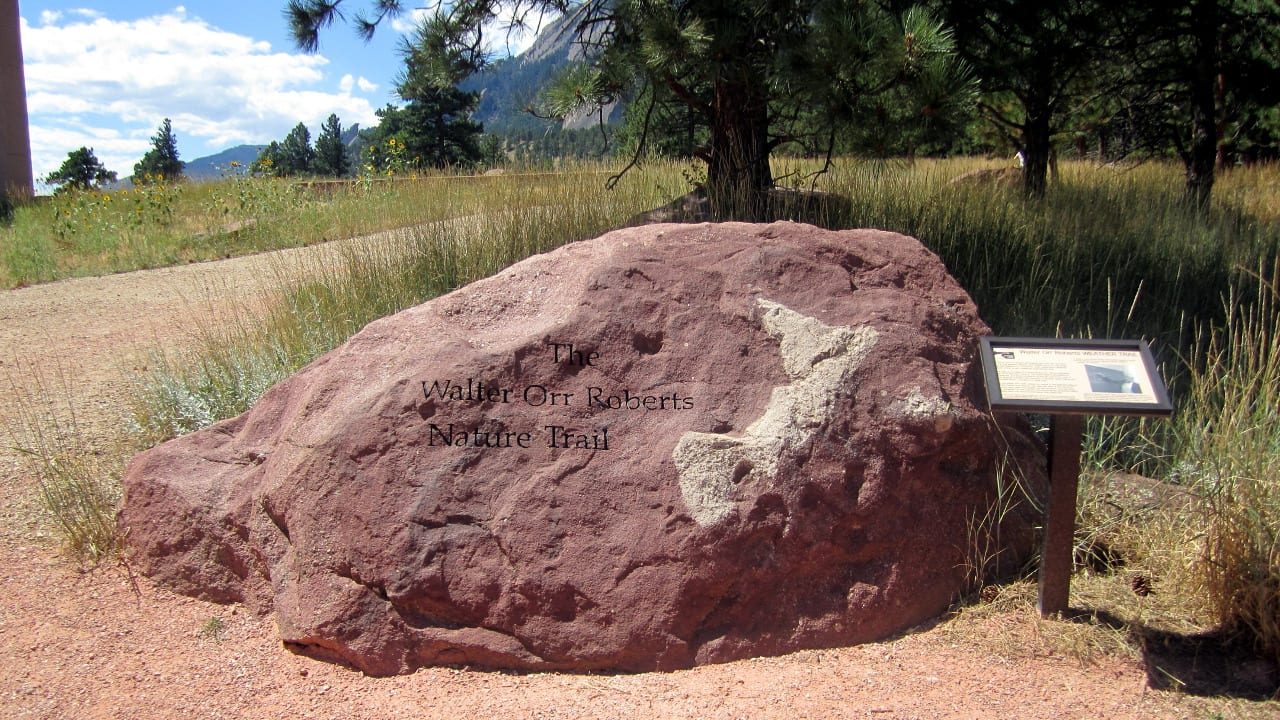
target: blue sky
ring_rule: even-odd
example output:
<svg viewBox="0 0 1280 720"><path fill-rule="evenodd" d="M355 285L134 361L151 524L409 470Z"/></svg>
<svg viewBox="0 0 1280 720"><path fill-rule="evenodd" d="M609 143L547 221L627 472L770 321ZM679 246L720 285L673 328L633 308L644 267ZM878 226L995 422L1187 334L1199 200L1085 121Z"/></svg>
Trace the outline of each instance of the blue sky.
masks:
<svg viewBox="0 0 1280 720"><path fill-rule="evenodd" d="M196 0L182 3L151 0L23 0L19 1L34 172L38 178L57 168L72 149L89 146L108 168L126 177L146 150L164 118L171 118L181 158L189 160L240 144L263 144L283 137L297 122L305 122L315 138L324 119L336 112L345 127L358 122L365 128L377 122L373 111L395 100L393 86L402 64L396 49L401 37L412 30L415 20L409 14L382 28L369 45L357 38L349 25L335 25L322 34L318 52L310 56L295 49L282 14L285 0ZM517 53L527 40L518 37L494 51ZM349 13L370 6L370 0L344 0Z"/></svg>

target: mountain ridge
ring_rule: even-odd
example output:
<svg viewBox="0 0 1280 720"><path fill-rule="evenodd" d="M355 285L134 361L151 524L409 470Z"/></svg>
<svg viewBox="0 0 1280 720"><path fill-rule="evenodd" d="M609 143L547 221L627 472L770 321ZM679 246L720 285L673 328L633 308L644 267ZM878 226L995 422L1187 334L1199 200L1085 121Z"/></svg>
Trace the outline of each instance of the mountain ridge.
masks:
<svg viewBox="0 0 1280 720"><path fill-rule="evenodd" d="M483 124L486 132L501 133L524 130L578 129L590 126L598 120L597 115L587 113L567 117L561 122L536 117L529 112L539 93L570 65L586 58L586 48L579 42L572 26L573 15L562 15L542 28L531 45L516 56L502 59L459 83L459 89L480 93L480 99L472 117ZM616 103L605 114L610 123L621 118L622 106Z"/></svg>

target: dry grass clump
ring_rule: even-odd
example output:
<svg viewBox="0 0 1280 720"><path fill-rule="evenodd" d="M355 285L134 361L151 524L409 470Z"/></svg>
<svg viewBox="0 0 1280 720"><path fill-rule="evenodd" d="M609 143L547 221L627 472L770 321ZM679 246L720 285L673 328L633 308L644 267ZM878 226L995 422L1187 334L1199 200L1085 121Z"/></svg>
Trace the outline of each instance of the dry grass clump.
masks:
<svg viewBox="0 0 1280 720"><path fill-rule="evenodd" d="M1101 472L1085 476L1079 505L1075 555L1078 572L1073 584L1077 606L1105 609L1118 620L1134 626L1180 632L1200 631L1208 619L1203 601L1192 592L1204 531L1204 506L1197 493L1187 488L1127 473Z"/></svg>
<svg viewBox="0 0 1280 720"><path fill-rule="evenodd" d="M1037 609L1038 586L1034 580L1021 580L1008 584L987 586L967 602L956 606L942 632L968 644L973 644L1000 658L1021 660L1054 656L1073 658L1081 663L1089 663L1112 657L1137 658L1138 649L1125 626L1086 615L1079 616L1074 623L1042 619Z"/></svg>
<svg viewBox="0 0 1280 720"><path fill-rule="evenodd" d="M129 450L111 443L107 448L93 443L79 425L72 394L64 380L59 388L51 388L37 370L27 369L32 377L31 390L23 390L10 381L10 400L16 409L16 422L5 422L4 428L11 449L19 454L37 487L37 503L43 518L52 524L66 554L90 565L116 558L122 549L123 541L116 526L116 515L121 496L120 476Z"/></svg>

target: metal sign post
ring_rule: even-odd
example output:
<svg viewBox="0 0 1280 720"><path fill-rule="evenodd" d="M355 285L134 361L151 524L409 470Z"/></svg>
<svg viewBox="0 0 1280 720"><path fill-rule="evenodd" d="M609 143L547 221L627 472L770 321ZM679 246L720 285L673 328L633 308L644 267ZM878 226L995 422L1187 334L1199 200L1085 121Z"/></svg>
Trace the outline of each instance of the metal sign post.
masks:
<svg viewBox="0 0 1280 720"><path fill-rule="evenodd" d="M1088 340L981 337L980 355L991 410L1047 413L1052 417L1049 462L1050 491L1040 569L1038 607L1044 617L1067 610L1070 579L1073 567L1074 528L1084 417L1090 415L1170 416L1173 407L1147 344L1140 340Z"/></svg>

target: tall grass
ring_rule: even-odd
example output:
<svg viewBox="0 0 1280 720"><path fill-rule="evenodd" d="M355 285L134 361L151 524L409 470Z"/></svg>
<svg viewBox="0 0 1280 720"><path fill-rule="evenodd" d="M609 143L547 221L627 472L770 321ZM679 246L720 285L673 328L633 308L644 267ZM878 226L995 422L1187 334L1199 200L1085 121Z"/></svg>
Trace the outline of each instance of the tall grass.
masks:
<svg viewBox="0 0 1280 720"><path fill-rule="evenodd" d="M829 182L832 190L853 200L849 226L879 227L915 235L939 255L974 297L984 318L998 333L1011 335L1142 336L1179 348L1190 319L1220 310L1222 293L1230 286L1235 264L1252 261L1259 249L1280 244L1280 229L1247 219L1234 210L1219 211L1204 221L1182 203L1176 169L1168 165L1145 166L1124 171L1082 163L1064 163L1061 177L1042 201L1026 200L1017 188L991 183L951 182L973 165L973 161L851 164L839 167Z"/></svg>
<svg viewBox="0 0 1280 720"><path fill-rule="evenodd" d="M1260 276L1256 295L1246 304L1229 297L1225 322L1205 328L1206 340L1189 364L1191 370L1183 409L1170 435L1179 480L1194 488L1204 501L1207 514L1198 572L1203 592L1222 627L1253 640L1261 650L1280 663L1280 391L1280 261Z"/></svg>

